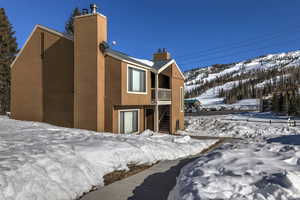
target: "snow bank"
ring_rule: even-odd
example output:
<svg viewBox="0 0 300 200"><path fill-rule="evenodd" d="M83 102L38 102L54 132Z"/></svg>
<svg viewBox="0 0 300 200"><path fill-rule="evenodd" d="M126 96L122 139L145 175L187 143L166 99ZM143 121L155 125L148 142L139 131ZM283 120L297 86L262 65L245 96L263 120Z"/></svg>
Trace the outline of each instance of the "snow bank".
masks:
<svg viewBox="0 0 300 200"><path fill-rule="evenodd" d="M159 135L148 131L141 135L120 135L87 131L75 129L62 128L41 123L17 121L1 117L0 120L0 199L3 200L68 200L77 198L85 192L89 191L93 186L103 186L103 176L106 174L116 170L127 170L127 164L152 164L160 160L168 160L175 159L198 153L216 142L216 140L195 140L188 137L176 137L169 135Z"/></svg>
<svg viewBox="0 0 300 200"><path fill-rule="evenodd" d="M269 123L269 119L261 119L249 116L250 117L246 117L235 115L227 116L217 116L187 117L186 121L188 125L185 132L181 132L181 134L189 135L210 136L228 137L247 138L251 138L256 140L260 140L277 136L284 135L300 134L300 127L288 127L288 123L274 123L277 119L272 119L273 123L271 124ZM278 121L285 122L284 120L278 119ZM255 122L247 122L247 120L252 121L257 121ZM234 121L230 120L234 118Z"/></svg>
<svg viewBox="0 0 300 200"><path fill-rule="evenodd" d="M189 164L182 169L177 181L176 185L170 194L168 200L222 199L227 200L272 200L279 199L283 200L300 198L300 146L294 146L278 144L256 143L246 143L230 144L224 145L219 149L199 158L194 162Z"/></svg>

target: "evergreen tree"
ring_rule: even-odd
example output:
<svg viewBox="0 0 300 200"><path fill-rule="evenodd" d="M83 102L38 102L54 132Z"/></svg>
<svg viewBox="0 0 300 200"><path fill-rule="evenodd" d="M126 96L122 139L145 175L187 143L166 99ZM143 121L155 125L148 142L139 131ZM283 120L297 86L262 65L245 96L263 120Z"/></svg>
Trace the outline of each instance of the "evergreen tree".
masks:
<svg viewBox="0 0 300 200"><path fill-rule="evenodd" d="M295 101L296 113L297 116L300 116L300 96L299 93L296 97Z"/></svg>
<svg viewBox="0 0 300 200"><path fill-rule="evenodd" d="M278 96L277 95L273 95L272 100L272 111L277 112L277 113L280 112L280 106L279 101L280 101Z"/></svg>
<svg viewBox="0 0 300 200"><path fill-rule="evenodd" d="M80 9L77 6L73 11L69 19L68 20L65 25L65 33L69 35L73 35L74 33L74 18L77 16L81 15Z"/></svg>
<svg viewBox="0 0 300 200"><path fill-rule="evenodd" d="M6 114L4 113L10 110L10 66L16 55L18 51L16 39L14 36L14 33L12 25L10 24L5 12L4 8L0 8L0 114Z"/></svg>
<svg viewBox="0 0 300 200"><path fill-rule="evenodd" d="M293 97L292 95L289 102L288 113L290 115L297 115L297 103L296 105L297 101L296 98L293 94Z"/></svg>

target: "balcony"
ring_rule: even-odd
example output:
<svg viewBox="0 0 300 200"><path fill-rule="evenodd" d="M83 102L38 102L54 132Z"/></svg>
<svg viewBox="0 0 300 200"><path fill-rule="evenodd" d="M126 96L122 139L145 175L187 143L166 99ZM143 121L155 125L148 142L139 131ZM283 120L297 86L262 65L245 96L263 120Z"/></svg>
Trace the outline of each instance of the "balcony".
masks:
<svg viewBox="0 0 300 200"><path fill-rule="evenodd" d="M172 93L171 89L159 88L158 89L158 101L171 101ZM155 99L155 88L152 88L151 91L151 95L153 102Z"/></svg>

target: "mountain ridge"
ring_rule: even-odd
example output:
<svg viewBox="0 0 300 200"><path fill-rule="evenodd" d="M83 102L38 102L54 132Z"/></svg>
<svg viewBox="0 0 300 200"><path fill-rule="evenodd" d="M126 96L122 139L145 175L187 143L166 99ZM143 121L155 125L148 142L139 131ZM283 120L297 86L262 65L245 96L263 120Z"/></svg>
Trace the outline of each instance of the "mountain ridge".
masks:
<svg viewBox="0 0 300 200"><path fill-rule="evenodd" d="M300 87L300 50L292 51L285 53L269 54L238 62L226 64L220 64L212 65L207 67L195 68L184 72L185 78L185 84L186 98L197 98L205 104L206 101L215 99L222 100L226 103L234 103L239 100L250 98L261 98L278 91L293 90ZM233 98L229 98L236 95L235 93L243 93Z"/></svg>

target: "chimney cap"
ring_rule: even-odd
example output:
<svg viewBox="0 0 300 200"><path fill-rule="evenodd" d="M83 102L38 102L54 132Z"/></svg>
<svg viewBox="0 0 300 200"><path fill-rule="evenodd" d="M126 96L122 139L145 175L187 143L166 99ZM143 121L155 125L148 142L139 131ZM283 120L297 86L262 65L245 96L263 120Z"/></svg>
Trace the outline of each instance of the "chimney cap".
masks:
<svg viewBox="0 0 300 200"><path fill-rule="evenodd" d="M98 8L96 4L94 3L90 5L91 13L96 14L97 12L97 8Z"/></svg>
<svg viewBox="0 0 300 200"><path fill-rule="evenodd" d="M161 61L170 60L171 58L171 54L168 52L167 52L166 48L159 48L157 52L153 54L153 61Z"/></svg>

